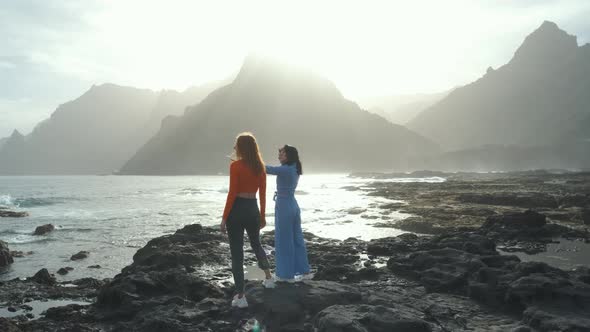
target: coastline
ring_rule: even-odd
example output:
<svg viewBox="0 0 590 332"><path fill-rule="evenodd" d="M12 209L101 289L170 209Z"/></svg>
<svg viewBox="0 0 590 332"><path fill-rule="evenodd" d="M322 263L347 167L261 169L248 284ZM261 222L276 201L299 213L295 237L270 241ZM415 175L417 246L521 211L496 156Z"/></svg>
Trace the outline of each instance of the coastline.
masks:
<svg viewBox="0 0 590 332"><path fill-rule="evenodd" d="M542 263L522 262L514 255L499 255L493 241L484 236L489 229L482 229L478 232L451 232L435 236L418 236L409 234L369 241L349 239L343 241L318 238L306 232L310 261L317 271L314 280L294 284L281 284L275 289L263 289L260 281L248 280L246 293L251 306L244 310L231 308L232 287L229 266L229 256L225 236L215 229L196 224L187 226L173 234L155 238L135 254L133 263L112 279L97 280L89 278L62 285L43 272L28 280L13 280L0 284L1 300L18 309L30 302L44 299L73 301L78 303L49 309L44 317L32 320L19 316L0 320L0 325L10 326L13 331L49 331L62 329L85 331L248 331L257 320L270 331L329 331L353 324L359 327L382 326L387 330L409 326L408 331L441 331L458 329L540 331L590 328L590 321L586 314L590 300L590 269L586 267L570 271L561 270ZM247 253L246 265L254 265L254 255ZM272 234L266 234L261 241L266 244L272 243ZM523 213L520 218L525 221L530 218Z"/></svg>
<svg viewBox="0 0 590 332"><path fill-rule="evenodd" d="M114 277L101 280L86 278L59 283L45 270L26 280L16 279L0 283L0 300L4 309L15 308L14 317L0 319L0 326L9 331L48 331L61 330L96 331L249 331L256 320L269 331L357 331L378 327L385 331L402 328L412 331L480 330L487 331L538 331L590 329L590 321L586 314L590 306L590 269L587 265L564 270L539 262L525 262L505 249L517 252L541 252L557 237L568 237L586 243L589 239L582 220L565 222L552 217L559 212L574 213L587 207L584 197L572 196L562 189L557 207L545 206L528 212L526 206L482 204L458 199L478 186L476 179L450 179L443 183L425 185L436 190L425 191L421 184L376 182L364 190L370 195L384 195L393 199L408 199L404 209L424 219L437 221L436 234L409 234L366 241L354 238L343 240L326 239L305 232L310 262L315 270L315 279L292 285L280 284L275 290L264 290L258 280L247 281L247 294L250 306L247 310L231 309L232 290L227 238L216 229L195 224L186 226L172 234L154 238L135 253L132 263ZM528 193L530 187L547 188L540 196L520 195L514 202L539 201L558 186L586 187L585 174L559 175L560 183L540 183L538 177L507 178ZM70 304L49 309L44 316L26 317L44 300ZM495 181L508 182L503 176L500 180L485 180L489 189L484 194L509 192ZM470 222L457 225L442 222L463 213ZM438 206L444 218L432 219L424 218ZM273 246L273 233L262 235L262 245ZM255 266L254 255L247 251L245 265ZM397 210L401 207L395 204L381 207L385 210ZM494 214L476 213L494 208Z"/></svg>

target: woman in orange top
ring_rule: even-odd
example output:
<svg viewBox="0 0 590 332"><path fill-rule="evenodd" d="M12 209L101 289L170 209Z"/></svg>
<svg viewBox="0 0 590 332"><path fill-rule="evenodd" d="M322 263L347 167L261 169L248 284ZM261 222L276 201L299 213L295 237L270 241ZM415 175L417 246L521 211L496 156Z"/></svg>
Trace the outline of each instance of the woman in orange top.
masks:
<svg viewBox="0 0 590 332"><path fill-rule="evenodd" d="M265 272L266 278L262 284L267 288L274 288L274 281L270 272L268 260L259 240L260 229L266 225L265 216L266 194L266 176L265 167L254 136L250 133L242 133L236 138L235 149L237 160L230 164L230 185L222 221L220 226L223 233L227 230L229 239L232 262L232 271L237 293L232 302L232 306L243 308L248 306L244 291L243 250L243 239L244 229L247 232L251 246L257 258L259 267ZM260 201L260 209L259 211L255 195L258 190Z"/></svg>

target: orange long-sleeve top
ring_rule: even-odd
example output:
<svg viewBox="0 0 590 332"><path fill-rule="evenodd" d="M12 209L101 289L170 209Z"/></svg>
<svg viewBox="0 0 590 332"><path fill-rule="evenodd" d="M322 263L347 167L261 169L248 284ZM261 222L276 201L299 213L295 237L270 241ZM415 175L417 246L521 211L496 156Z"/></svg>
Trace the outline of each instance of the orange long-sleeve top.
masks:
<svg viewBox="0 0 590 332"><path fill-rule="evenodd" d="M223 215L223 219L227 220L230 212L238 193L254 193L259 192L260 206L260 212L263 219L265 215L266 199L266 174L263 166L263 172L257 177L244 161L239 160L231 163L230 168L230 184Z"/></svg>

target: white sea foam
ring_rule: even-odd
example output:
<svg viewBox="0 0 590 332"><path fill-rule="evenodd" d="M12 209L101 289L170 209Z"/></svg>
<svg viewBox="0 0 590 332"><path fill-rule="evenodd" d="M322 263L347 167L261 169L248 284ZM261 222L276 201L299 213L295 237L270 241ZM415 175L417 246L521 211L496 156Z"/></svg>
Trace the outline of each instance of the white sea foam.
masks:
<svg viewBox="0 0 590 332"><path fill-rule="evenodd" d="M11 244L23 244L38 243L42 243L51 241L55 241L55 239L47 237L37 236L29 234L19 234L14 236L8 237L4 240L10 245Z"/></svg>
<svg viewBox="0 0 590 332"><path fill-rule="evenodd" d="M441 177L425 177L421 178L400 178L380 179L376 179L373 181L378 182L387 182L406 183L416 182L429 183L441 183L446 181L446 179Z"/></svg>
<svg viewBox="0 0 590 332"><path fill-rule="evenodd" d="M14 203L12 197L8 194L0 194L0 206L14 206Z"/></svg>

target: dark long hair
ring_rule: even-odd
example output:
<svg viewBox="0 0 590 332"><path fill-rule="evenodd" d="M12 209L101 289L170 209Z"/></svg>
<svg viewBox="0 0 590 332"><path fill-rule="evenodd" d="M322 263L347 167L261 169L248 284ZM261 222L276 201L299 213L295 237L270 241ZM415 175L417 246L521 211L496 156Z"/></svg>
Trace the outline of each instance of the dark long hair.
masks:
<svg viewBox="0 0 590 332"><path fill-rule="evenodd" d="M297 173L302 176L302 164L299 157L298 150L294 147L289 145L285 145L280 149L285 152L287 159L287 165L291 165L295 164L297 169Z"/></svg>
<svg viewBox="0 0 590 332"><path fill-rule="evenodd" d="M252 170L255 175L259 175L263 173L265 166L261 155L255 138L253 134L248 132L245 132L238 135L236 139L236 154L238 158L244 160L247 166Z"/></svg>

